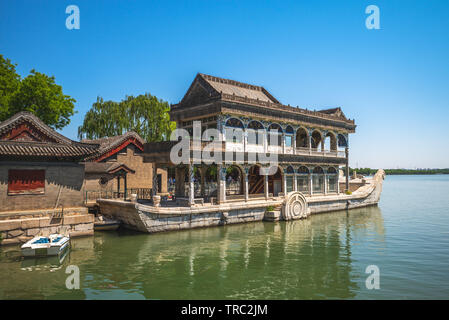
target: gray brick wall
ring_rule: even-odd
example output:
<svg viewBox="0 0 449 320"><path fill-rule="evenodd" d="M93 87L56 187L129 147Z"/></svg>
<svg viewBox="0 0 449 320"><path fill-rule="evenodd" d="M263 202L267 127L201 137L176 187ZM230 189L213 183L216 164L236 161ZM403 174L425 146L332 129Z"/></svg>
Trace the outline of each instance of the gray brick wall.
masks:
<svg viewBox="0 0 449 320"><path fill-rule="evenodd" d="M58 207L74 207L83 206L83 193L84 165L72 163L44 162L26 162L22 163L18 162L0 162L0 212L11 211L46 209L54 208L57 202L58 194L60 189L59 203ZM8 169L31 169L36 170L41 169L45 170L45 193L33 195L8 195Z"/></svg>

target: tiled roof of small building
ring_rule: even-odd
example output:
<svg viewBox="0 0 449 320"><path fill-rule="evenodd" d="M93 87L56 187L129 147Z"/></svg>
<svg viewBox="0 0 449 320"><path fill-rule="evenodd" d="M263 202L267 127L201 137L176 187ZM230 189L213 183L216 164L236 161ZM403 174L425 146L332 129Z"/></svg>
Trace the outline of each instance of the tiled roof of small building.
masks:
<svg viewBox="0 0 449 320"><path fill-rule="evenodd" d="M92 140L88 139L84 139L80 142L87 143L91 143L98 144L99 147L96 153L89 157L88 161L89 160L95 159L101 156L118 147L128 140L132 139L139 143L139 148L143 149L143 145L145 142L135 131L130 131L124 134L116 136L110 137L101 138Z"/></svg>
<svg viewBox="0 0 449 320"><path fill-rule="evenodd" d="M39 158L63 160L80 160L94 153L99 145L74 141L58 133L44 123L36 116L29 112L20 112L12 117L0 123L0 158L5 159L11 158L18 159ZM19 139L12 135L13 130L21 126L25 126L32 134L26 139Z"/></svg>
<svg viewBox="0 0 449 320"><path fill-rule="evenodd" d="M118 171L123 170L130 173L134 173L135 171L124 164L116 162L85 162L85 173L89 174L93 174L108 173L112 174Z"/></svg>

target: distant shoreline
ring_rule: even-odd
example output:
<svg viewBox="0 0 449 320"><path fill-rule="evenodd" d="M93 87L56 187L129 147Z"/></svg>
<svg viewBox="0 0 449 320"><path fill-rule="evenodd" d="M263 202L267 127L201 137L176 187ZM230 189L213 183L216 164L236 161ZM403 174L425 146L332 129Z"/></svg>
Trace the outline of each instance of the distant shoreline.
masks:
<svg viewBox="0 0 449 320"><path fill-rule="evenodd" d="M445 174L449 174L449 168L445 168L447 169L384 169L386 175L426 175ZM374 175L377 171L379 169L364 168L356 169L350 168L350 173L352 176L354 169L358 174L367 175Z"/></svg>

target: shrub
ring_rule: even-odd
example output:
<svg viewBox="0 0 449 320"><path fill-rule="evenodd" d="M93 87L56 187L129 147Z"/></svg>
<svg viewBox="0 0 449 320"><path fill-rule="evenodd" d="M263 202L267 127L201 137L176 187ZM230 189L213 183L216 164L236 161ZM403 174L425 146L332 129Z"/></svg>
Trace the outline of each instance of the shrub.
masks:
<svg viewBox="0 0 449 320"><path fill-rule="evenodd" d="M346 191L345 192L346 195L351 195L352 193L352 192L348 190Z"/></svg>
<svg viewBox="0 0 449 320"><path fill-rule="evenodd" d="M274 207L272 206L268 206L266 209L266 211L274 211Z"/></svg>

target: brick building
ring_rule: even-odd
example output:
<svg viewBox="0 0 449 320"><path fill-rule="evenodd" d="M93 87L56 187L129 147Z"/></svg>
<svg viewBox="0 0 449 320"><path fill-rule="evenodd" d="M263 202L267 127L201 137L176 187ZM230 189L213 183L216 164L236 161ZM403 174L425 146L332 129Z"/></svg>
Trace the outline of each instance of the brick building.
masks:
<svg viewBox="0 0 449 320"><path fill-rule="evenodd" d="M113 137L94 140L73 141L56 132L31 113L27 112L21 112L0 123L0 212L12 212L17 211L70 208L83 207L88 199L88 191L109 191L109 197L123 197L125 192L129 193L136 192L140 196L149 198L153 184L153 163L143 163L143 147L144 141L136 132L129 132L123 135ZM158 192L164 194L167 190L167 170L157 169ZM93 195L93 201L105 194L100 192Z"/></svg>
<svg viewBox="0 0 449 320"><path fill-rule="evenodd" d="M153 180L152 176L153 168L153 163L143 163L143 146L145 142L136 132L128 132L123 135L93 140L81 140L85 143L98 144L99 146L97 152L87 158L85 180L85 190L89 192L91 191L114 192L121 194L125 193L138 192L142 193L144 189L151 190L153 186ZM157 169L158 193L167 193L167 172L161 168Z"/></svg>
<svg viewBox="0 0 449 320"><path fill-rule="evenodd" d="M9 119L0 123L0 212L46 209L82 207L84 203L83 191L84 171L84 166L80 161L96 152L98 148L97 144L84 143L71 140L58 133L42 122L39 118L28 112L20 112Z"/></svg>

